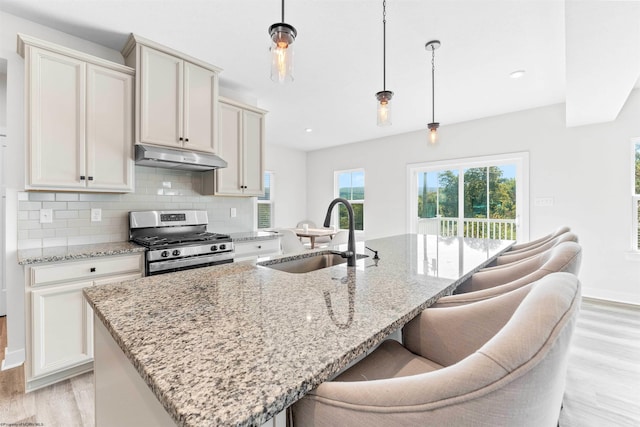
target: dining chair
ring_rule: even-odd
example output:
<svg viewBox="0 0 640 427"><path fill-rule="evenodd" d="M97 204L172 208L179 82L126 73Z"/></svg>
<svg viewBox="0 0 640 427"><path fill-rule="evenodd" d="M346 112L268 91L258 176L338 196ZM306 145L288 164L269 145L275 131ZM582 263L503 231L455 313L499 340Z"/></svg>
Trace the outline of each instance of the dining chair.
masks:
<svg viewBox="0 0 640 427"><path fill-rule="evenodd" d="M581 265L582 249L577 242L564 242L552 249L526 260L496 269L485 270L477 272L455 290L453 295L441 297L432 307L449 307L467 304L495 297L525 286L537 281L546 276L558 272L567 272L577 276Z"/></svg>
<svg viewBox="0 0 640 427"><path fill-rule="evenodd" d="M348 231L346 230L339 230L333 237L331 241L331 245L335 245L346 244L348 243Z"/></svg>
<svg viewBox="0 0 640 427"><path fill-rule="evenodd" d="M292 254L304 252L306 249L304 245L298 238L294 231L285 229L282 229L277 232L281 235L280 243L281 241L282 254Z"/></svg>
<svg viewBox="0 0 640 427"><path fill-rule="evenodd" d="M564 392L569 347L580 304L580 282L574 274L556 273L545 277L529 288L522 288L494 298L458 307L425 309L403 328L404 345L392 340L384 341L377 349L333 380L322 383L292 406L292 419L294 427L347 426L492 426L552 427L557 425Z"/></svg>
<svg viewBox="0 0 640 427"><path fill-rule="evenodd" d="M516 243L510 248L509 252L516 252L522 250L527 250L532 249L549 241L562 234L570 231L570 228L567 226L561 226L555 230L555 231L537 239L532 241L521 243Z"/></svg>
<svg viewBox="0 0 640 427"><path fill-rule="evenodd" d="M519 261L549 250L561 243L570 241L574 242L578 242L578 237L575 233L567 232L561 234L550 240L533 248L526 250L522 250L515 252L505 252L505 254L498 257L495 262L495 266L499 266Z"/></svg>

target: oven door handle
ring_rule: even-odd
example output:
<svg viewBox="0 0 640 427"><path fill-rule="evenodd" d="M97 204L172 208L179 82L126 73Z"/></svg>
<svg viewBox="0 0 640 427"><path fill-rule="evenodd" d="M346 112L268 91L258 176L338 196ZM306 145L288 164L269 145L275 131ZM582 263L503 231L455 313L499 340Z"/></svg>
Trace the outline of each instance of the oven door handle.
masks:
<svg viewBox="0 0 640 427"><path fill-rule="evenodd" d="M188 267L200 264L208 264L214 262L219 262L233 260L234 256L234 252L226 252L222 253L202 256L197 256L171 260L150 262L148 264L148 269L149 273L180 268L184 267Z"/></svg>

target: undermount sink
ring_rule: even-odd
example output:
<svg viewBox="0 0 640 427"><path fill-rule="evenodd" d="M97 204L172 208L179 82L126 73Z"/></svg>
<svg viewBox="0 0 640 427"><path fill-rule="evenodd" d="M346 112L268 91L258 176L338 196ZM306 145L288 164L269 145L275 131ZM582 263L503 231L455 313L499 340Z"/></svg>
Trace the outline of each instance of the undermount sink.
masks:
<svg viewBox="0 0 640 427"><path fill-rule="evenodd" d="M260 262L256 263L259 265L270 268L290 273L306 273L346 263L348 260L338 253L330 251L323 252L320 252L311 256L306 256L302 258L285 258ZM356 254L357 259L368 257L368 255L360 254Z"/></svg>

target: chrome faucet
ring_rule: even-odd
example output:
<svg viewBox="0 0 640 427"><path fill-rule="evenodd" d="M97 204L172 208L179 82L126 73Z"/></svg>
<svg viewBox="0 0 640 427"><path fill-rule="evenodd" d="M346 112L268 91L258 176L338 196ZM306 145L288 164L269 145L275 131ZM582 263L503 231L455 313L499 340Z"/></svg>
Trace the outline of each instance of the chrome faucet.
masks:
<svg viewBox="0 0 640 427"><path fill-rule="evenodd" d="M352 267L356 265L355 239L354 236L354 212L350 202L343 198L336 198L330 203L324 222L324 227L329 227L330 223L332 210L337 203L341 203L347 208L349 223L349 227L347 251L340 253L343 258L348 258L347 265Z"/></svg>

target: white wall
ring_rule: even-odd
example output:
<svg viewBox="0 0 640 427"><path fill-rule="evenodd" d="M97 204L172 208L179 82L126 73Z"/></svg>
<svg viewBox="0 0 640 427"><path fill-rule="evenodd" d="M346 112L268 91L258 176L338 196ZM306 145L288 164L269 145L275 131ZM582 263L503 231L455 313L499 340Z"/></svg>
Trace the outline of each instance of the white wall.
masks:
<svg viewBox="0 0 640 427"><path fill-rule="evenodd" d="M267 145L265 165L266 170L274 173L274 228L288 228L293 227L300 221L307 218L307 192L306 179L307 173L306 152L273 145Z"/></svg>
<svg viewBox="0 0 640 427"><path fill-rule="evenodd" d="M640 91L635 89L615 122L570 128L565 127L565 105L561 104L451 125L441 124L440 141L437 146L429 146L425 130L307 153L307 193L312 194L307 203L310 219L321 220L333 195L333 171L343 169L364 168L366 175L365 225L367 239L407 232L406 165L412 163L525 151L530 152L530 237L536 238L561 225L569 225L579 236L584 252L580 277L583 283L583 293L588 296L640 304L640 258L630 255L632 230L630 147L632 137L640 137ZM532 201L538 197L554 197L553 207L535 207Z"/></svg>

